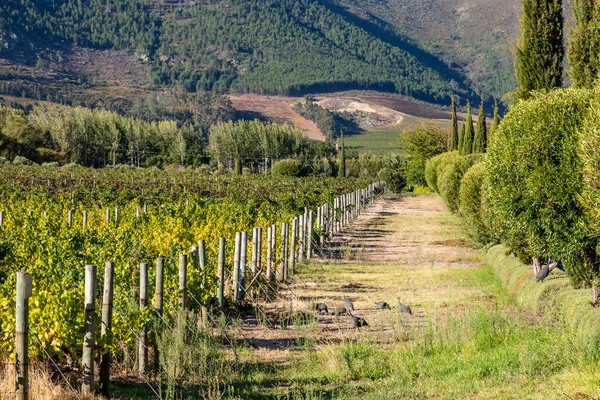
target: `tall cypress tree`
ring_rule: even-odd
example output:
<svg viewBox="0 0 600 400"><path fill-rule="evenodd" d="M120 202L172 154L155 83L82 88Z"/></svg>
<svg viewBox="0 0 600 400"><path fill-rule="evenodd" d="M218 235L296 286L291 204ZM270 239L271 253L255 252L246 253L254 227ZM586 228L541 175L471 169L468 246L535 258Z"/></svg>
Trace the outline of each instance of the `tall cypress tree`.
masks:
<svg viewBox="0 0 600 400"><path fill-rule="evenodd" d="M346 160L345 155L344 138L343 133L342 131L340 141L341 139L341 148L339 166L338 174L338 178L345 178L346 176Z"/></svg>
<svg viewBox="0 0 600 400"><path fill-rule="evenodd" d="M484 109L483 104L481 104L479 110L478 122L477 123L473 145L473 153L485 153L487 146L487 121Z"/></svg>
<svg viewBox="0 0 600 400"><path fill-rule="evenodd" d="M572 9L575 21L575 27L571 30L569 38L569 45L567 54L569 62L571 68L569 73L573 86L577 88L593 88L594 84L598 77L600 70L600 5L597 0L573 0L572 5Z"/></svg>
<svg viewBox="0 0 600 400"><path fill-rule="evenodd" d="M473 125L472 116L472 111L471 106L469 102L467 102L467 115L465 123L465 131L462 150L461 154L465 155L473 153L473 145L475 133Z"/></svg>
<svg viewBox="0 0 600 400"><path fill-rule="evenodd" d="M464 141L466 129L466 125L464 122L461 126L460 132L459 135L458 148L459 154L463 155Z"/></svg>
<svg viewBox="0 0 600 400"><path fill-rule="evenodd" d="M452 97L452 123L448 146L448 151L453 151L458 149L459 141L459 134L458 125L457 112L454 97Z"/></svg>
<svg viewBox="0 0 600 400"><path fill-rule="evenodd" d="M494 110L494 115L490 131L488 136L491 137L494 133L500 124L499 107L498 109L497 101L495 101Z"/></svg>
<svg viewBox="0 0 600 400"><path fill-rule="evenodd" d="M562 87L563 61L564 56L563 37L563 27L564 23L562 11L562 0L523 0L520 36L515 51L515 74L518 85L515 95L516 99L525 99L529 97L531 91Z"/></svg>

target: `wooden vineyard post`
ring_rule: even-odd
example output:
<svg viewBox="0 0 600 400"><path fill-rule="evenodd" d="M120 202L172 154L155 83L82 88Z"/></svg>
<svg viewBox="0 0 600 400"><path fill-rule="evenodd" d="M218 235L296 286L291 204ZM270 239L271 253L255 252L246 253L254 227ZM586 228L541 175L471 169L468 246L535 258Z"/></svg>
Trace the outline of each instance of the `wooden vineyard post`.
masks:
<svg viewBox="0 0 600 400"><path fill-rule="evenodd" d="M164 257L159 257L156 261L155 293L154 304L155 311L159 319L160 319L159 324L162 324L163 306L164 273ZM155 370L159 370L159 354L157 346L157 343L154 343L154 366ZM155 332L155 337L159 333Z"/></svg>
<svg viewBox="0 0 600 400"><path fill-rule="evenodd" d="M187 272L187 254L179 254L179 289L180 293L179 302L180 307L182 310L186 308L186 294Z"/></svg>
<svg viewBox="0 0 600 400"><path fill-rule="evenodd" d="M248 237L247 232L243 231L245 232L241 232L241 238L240 261L239 286L239 296L238 300L243 300L246 294L246 280L247 258L247 251Z"/></svg>
<svg viewBox="0 0 600 400"><path fill-rule="evenodd" d="M71 227L73 226L73 210L69 209L71 210L68 210L68 226Z"/></svg>
<svg viewBox="0 0 600 400"><path fill-rule="evenodd" d="M113 287L114 279L113 280L114 264L111 262L105 262L104 281L104 285L102 303L102 314L101 337L106 338L112 328ZM111 356L110 350L108 351L101 356L100 370L99 373L101 394L106 398L110 398L110 378Z"/></svg>
<svg viewBox="0 0 600 400"><path fill-rule="evenodd" d="M222 311L224 308L224 285L225 263L225 250L226 242L225 238L221 237L219 241L218 269L218 275L219 279L218 284L218 293L217 293L219 309Z"/></svg>
<svg viewBox="0 0 600 400"><path fill-rule="evenodd" d="M256 283L255 278L258 273L258 261L260 249L259 246L259 241L258 234L259 228L254 226L253 230L252 241L252 252L251 269L252 275L251 274L252 288L253 295L255 293Z"/></svg>
<svg viewBox="0 0 600 400"><path fill-rule="evenodd" d="M298 217L295 217L292 222L291 244L289 254L290 271L290 275L293 275L295 273L296 261L296 251L297 241L298 221Z"/></svg>
<svg viewBox="0 0 600 400"><path fill-rule="evenodd" d="M305 225L305 215L303 214L298 217L299 219L299 232L298 234L299 238L299 242L298 261L300 262L304 260L305 248L305 237L304 233Z"/></svg>
<svg viewBox="0 0 600 400"><path fill-rule="evenodd" d="M262 245L263 241L262 232L262 227L257 227L257 236L258 241L257 248L257 257L256 274L259 274L262 269Z"/></svg>
<svg viewBox="0 0 600 400"><path fill-rule="evenodd" d="M272 255L273 241L273 236L272 227L268 227L267 236L267 258L266 273L266 277L267 281L271 281L272 279L272 263L273 259Z"/></svg>
<svg viewBox="0 0 600 400"><path fill-rule="evenodd" d="M278 275L278 280L281 282L285 282L287 278L287 271L288 249L288 223L282 223L281 232L281 252L280 267L280 271Z"/></svg>
<svg viewBox="0 0 600 400"><path fill-rule="evenodd" d="M237 301L239 296L240 267L241 245L241 232L236 232L235 244L234 253L233 279L233 297L234 301Z"/></svg>
<svg viewBox="0 0 600 400"><path fill-rule="evenodd" d="M205 289L206 279L206 247L205 240L199 240L198 243L198 255L199 267L201 271L202 275L202 282L201 287Z"/></svg>
<svg viewBox="0 0 600 400"><path fill-rule="evenodd" d="M138 347L138 371L141 376L146 375L147 370L148 358L147 335L147 326L143 325L140 332ZM141 263L140 266L139 298L139 307L141 312L147 307L148 289L148 267L147 263Z"/></svg>
<svg viewBox="0 0 600 400"><path fill-rule="evenodd" d="M94 377L94 366L95 324L95 311L96 289L96 266L92 265L86 265L85 270L85 297L84 306L85 310L83 351L82 362L82 373L83 377L82 392L85 395L93 393Z"/></svg>
<svg viewBox="0 0 600 400"><path fill-rule="evenodd" d="M88 220L88 215L87 210L85 210L83 211L82 226L85 228L87 226Z"/></svg>
<svg viewBox="0 0 600 400"><path fill-rule="evenodd" d="M313 246L313 238L314 216L314 211L310 210L308 220L307 241L307 259L311 259L312 258Z"/></svg>
<svg viewBox="0 0 600 400"><path fill-rule="evenodd" d="M15 349L16 353L15 374L15 384L16 400L27 400L29 391L28 376L28 335L29 299L32 293L32 282L31 275L26 272L17 272L16 303L16 338Z"/></svg>
<svg viewBox="0 0 600 400"><path fill-rule="evenodd" d="M111 212L110 208L108 208L106 209L106 213L105 220L108 225L110 222L110 210Z"/></svg>
<svg viewBox="0 0 600 400"><path fill-rule="evenodd" d="M4 212L2 211L0 211L0 227L2 227L4 223Z"/></svg>
<svg viewBox="0 0 600 400"><path fill-rule="evenodd" d="M114 221L115 225L118 224L119 220L119 211L118 206L116 209L115 207L114 216Z"/></svg>
<svg viewBox="0 0 600 400"><path fill-rule="evenodd" d="M276 271L277 265L276 266L277 258L276 250L277 248L277 228L276 224L273 224L271 228L272 232L272 246L271 253L272 259L271 276L271 280L274 280L275 278Z"/></svg>

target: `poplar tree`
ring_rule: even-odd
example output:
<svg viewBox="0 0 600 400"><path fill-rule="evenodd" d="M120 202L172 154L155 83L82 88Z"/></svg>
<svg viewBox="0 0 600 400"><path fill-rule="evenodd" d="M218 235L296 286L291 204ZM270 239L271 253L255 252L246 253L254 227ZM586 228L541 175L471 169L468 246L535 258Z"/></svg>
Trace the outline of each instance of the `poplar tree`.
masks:
<svg viewBox="0 0 600 400"><path fill-rule="evenodd" d="M562 11L562 0L523 0L522 6L521 31L515 51L515 74L518 86L514 96L518 99L527 99L532 91L562 87L563 61L564 56L563 37L563 29L564 21Z"/></svg>
<svg viewBox="0 0 600 400"><path fill-rule="evenodd" d="M479 110L479 114L475 134L473 145L473 153L485 153L487 146L487 121L484 109L483 104L481 104Z"/></svg>
<svg viewBox="0 0 600 400"><path fill-rule="evenodd" d="M491 137L494 133L498 127L500 123L499 109L497 103L497 101L495 101L494 110L494 115L490 131L488 136Z"/></svg>
<svg viewBox="0 0 600 400"><path fill-rule="evenodd" d="M475 133L473 125L472 116L472 111L471 106L469 102L467 102L467 115L465 123L465 131L462 150L461 154L465 155L473 153L473 145Z"/></svg>
<svg viewBox="0 0 600 400"><path fill-rule="evenodd" d="M459 154L463 155L464 153L463 154L464 141L466 129L466 125L464 122L461 126L460 132L459 136L458 147Z"/></svg>
<svg viewBox="0 0 600 400"><path fill-rule="evenodd" d="M448 147L448 151L453 151L458 149L459 141L459 136L458 123L456 106L455 101L453 96L452 99L452 125L449 140Z"/></svg>
<svg viewBox="0 0 600 400"><path fill-rule="evenodd" d="M346 176L346 160L345 155L344 138L343 133L342 131L340 141L341 139L341 148L339 166L338 174L338 178L345 178Z"/></svg>
<svg viewBox="0 0 600 400"><path fill-rule="evenodd" d="M573 87L580 88L593 88L596 80L600 71L600 5L597 0L573 0L572 5L572 9L575 21L575 25L570 31L568 52L567 54L570 66L569 76L570 75Z"/></svg>

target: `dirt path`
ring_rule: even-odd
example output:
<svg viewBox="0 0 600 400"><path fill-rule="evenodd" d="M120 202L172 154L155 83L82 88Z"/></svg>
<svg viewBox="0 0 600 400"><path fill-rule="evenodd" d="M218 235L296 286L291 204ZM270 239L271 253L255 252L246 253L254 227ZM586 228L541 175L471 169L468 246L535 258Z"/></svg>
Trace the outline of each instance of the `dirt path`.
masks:
<svg viewBox="0 0 600 400"><path fill-rule="evenodd" d="M297 350L302 338L311 337L318 343L329 344L365 334L382 343L389 343L409 336L409 332L433 316L472 306L476 302L489 297L485 283L473 282L471 269L483 267L481 255L466 245L454 217L450 214L437 196L428 195L411 197L390 196L377 202L334 241L326 255L319 258L311 266L303 267L292 284L285 288L277 301L264 305L264 314L273 326L269 327L249 317L245 319L241 327L244 338L253 344L254 351L260 358L284 359ZM348 316L336 317L330 314L333 308L342 306L344 296L355 302L355 314L365 318L370 325L360 330L352 329ZM309 309L312 302L325 302L331 310L329 315L320 315ZM412 307L414 315L402 314L397 311L397 298ZM378 310L374 301L387 301L392 310Z"/></svg>

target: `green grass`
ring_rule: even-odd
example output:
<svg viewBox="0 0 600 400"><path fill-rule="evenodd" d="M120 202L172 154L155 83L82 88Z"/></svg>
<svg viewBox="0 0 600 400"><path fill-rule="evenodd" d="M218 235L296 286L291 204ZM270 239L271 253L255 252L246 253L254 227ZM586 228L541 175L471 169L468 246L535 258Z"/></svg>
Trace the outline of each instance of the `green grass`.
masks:
<svg viewBox="0 0 600 400"><path fill-rule="evenodd" d="M367 152L376 154L388 152L399 153L398 144L398 140L400 132L406 129L412 129L423 123L431 120L407 115L401 123L397 125L384 128L375 129L371 131L349 136L345 136L344 140L346 146L357 149L362 154ZM450 127L450 121L439 120L434 121L444 127Z"/></svg>

